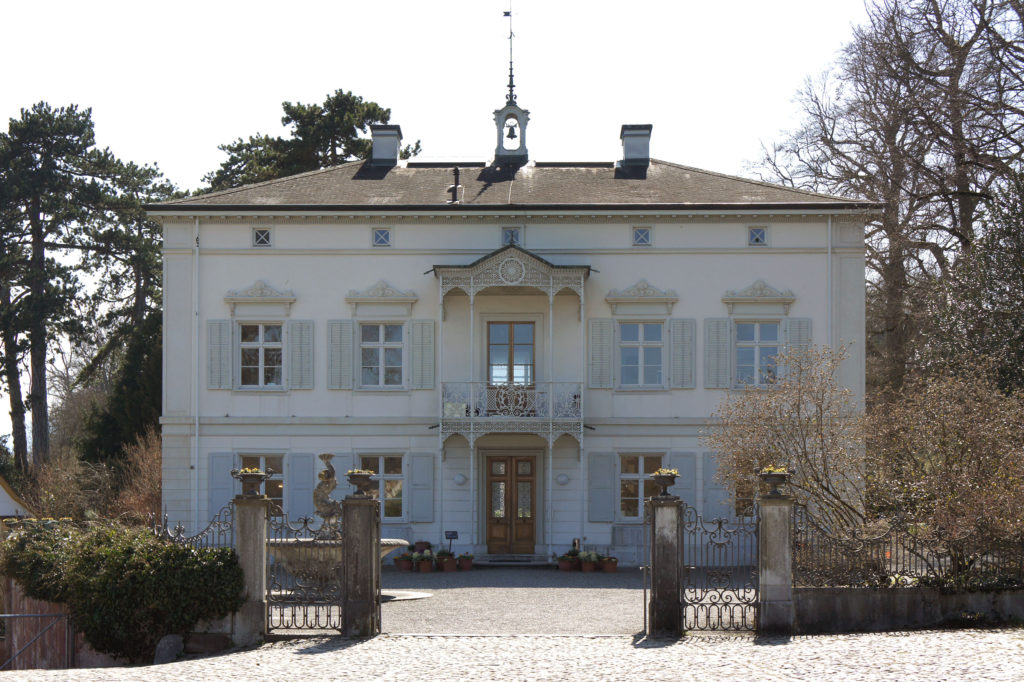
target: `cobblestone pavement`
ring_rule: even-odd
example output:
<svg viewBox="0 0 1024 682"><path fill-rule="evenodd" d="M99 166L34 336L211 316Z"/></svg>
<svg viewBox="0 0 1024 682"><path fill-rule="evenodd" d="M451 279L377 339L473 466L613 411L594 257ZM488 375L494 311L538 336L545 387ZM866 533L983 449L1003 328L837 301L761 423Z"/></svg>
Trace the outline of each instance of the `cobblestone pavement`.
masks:
<svg viewBox="0 0 1024 682"><path fill-rule="evenodd" d="M261 679L457 680L661 680L715 679L720 680L1019 680L1024 678L1024 629L999 630L925 631L906 633L804 637L756 640L748 636L691 636L675 642L646 641L624 636L437 636L385 635L360 642L326 638L269 643L254 649L212 657L147 667L0 674L1 680L182 680Z"/></svg>

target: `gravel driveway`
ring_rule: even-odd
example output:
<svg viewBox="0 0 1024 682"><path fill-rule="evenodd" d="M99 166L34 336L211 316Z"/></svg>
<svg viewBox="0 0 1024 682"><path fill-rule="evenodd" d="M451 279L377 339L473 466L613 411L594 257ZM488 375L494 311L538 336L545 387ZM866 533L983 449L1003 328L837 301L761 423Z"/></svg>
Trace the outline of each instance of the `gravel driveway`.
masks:
<svg viewBox="0 0 1024 682"><path fill-rule="evenodd" d="M467 572L443 573L426 573L398 572L387 566L381 578L385 594L393 590L423 592L433 595L426 599L386 601L382 606L382 630L391 634L468 634L633 635L643 630L643 602L642 579L640 569L623 567L616 573L560 572L551 567L480 567Z"/></svg>

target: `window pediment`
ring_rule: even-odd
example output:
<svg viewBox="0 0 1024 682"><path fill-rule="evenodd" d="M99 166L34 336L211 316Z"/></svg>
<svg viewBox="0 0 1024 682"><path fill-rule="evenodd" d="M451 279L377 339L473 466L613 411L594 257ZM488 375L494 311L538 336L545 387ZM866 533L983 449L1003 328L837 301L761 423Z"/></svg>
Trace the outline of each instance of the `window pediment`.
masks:
<svg viewBox="0 0 1024 682"><path fill-rule="evenodd" d="M238 305L244 305L244 316L263 316L284 317L290 315L291 305L297 300L292 290L279 290L261 280L257 280L253 285L247 288L235 290L229 290L223 299L230 307L232 317L236 315Z"/></svg>
<svg viewBox="0 0 1024 682"><path fill-rule="evenodd" d="M380 279L377 283L364 290L350 290L344 301L352 306L353 316L393 316L397 315L410 316L412 307L418 300L418 296L412 290L404 291L398 289Z"/></svg>
<svg viewBox="0 0 1024 682"><path fill-rule="evenodd" d="M670 315L675 304L680 299L674 290L663 290L648 283L646 279L641 279L633 286L623 289L612 289L604 299L610 306L613 314L658 315Z"/></svg>
<svg viewBox="0 0 1024 682"><path fill-rule="evenodd" d="M788 315L789 309L796 297L791 290L782 291L767 284L764 280L758 279L754 283L742 290L727 290L721 300L728 308L730 314L769 314Z"/></svg>

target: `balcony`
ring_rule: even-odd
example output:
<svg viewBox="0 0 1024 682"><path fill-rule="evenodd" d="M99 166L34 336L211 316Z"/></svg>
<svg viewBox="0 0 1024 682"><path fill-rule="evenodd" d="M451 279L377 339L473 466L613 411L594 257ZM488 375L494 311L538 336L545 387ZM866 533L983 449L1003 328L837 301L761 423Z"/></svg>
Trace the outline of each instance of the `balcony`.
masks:
<svg viewBox="0 0 1024 682"><path fill-rule="evenodd" d="M569 435L580 441L582 434L582 382L538 382L532 385L502 384L495 385L480 381L476 382L442 382L442 403L441 426L442 439L454 434L461 434L472 443L477 437L491 433L532 433L551 441L562 435Z"/></svg>

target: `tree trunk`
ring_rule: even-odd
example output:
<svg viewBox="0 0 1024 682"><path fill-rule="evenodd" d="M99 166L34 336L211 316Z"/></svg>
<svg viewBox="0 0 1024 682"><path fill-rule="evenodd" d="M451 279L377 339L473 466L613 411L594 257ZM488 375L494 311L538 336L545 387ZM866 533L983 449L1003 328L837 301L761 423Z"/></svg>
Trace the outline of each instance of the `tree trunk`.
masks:
<svg viewBox="0 0 1024 682"><path fill-rule="evenodd" d="M33 204L30 218L32 245L28 277L29 287L29 298L28 302L29 316L28 325L31 381L28 402L32 415L32 442L33 464L38 466L48 461L49 447L49 434L46 365L47 345L46 322L46 293L47 279L45 263L45 237L39 199L35 198Z"/></svg>
<svg viewBox="0 0 1024 682"><path fill-rule="evenodd" d="M3 369L8 387L12 428L12 444L16 467L23 472L27 472L28 466L27 437L25 423L25 407L22 393L16 348L18 339L9 324L4 324L0 330L0 341L4 346ZM10 286L0 285L0 306L9 311L12 304Z"/></svg>

